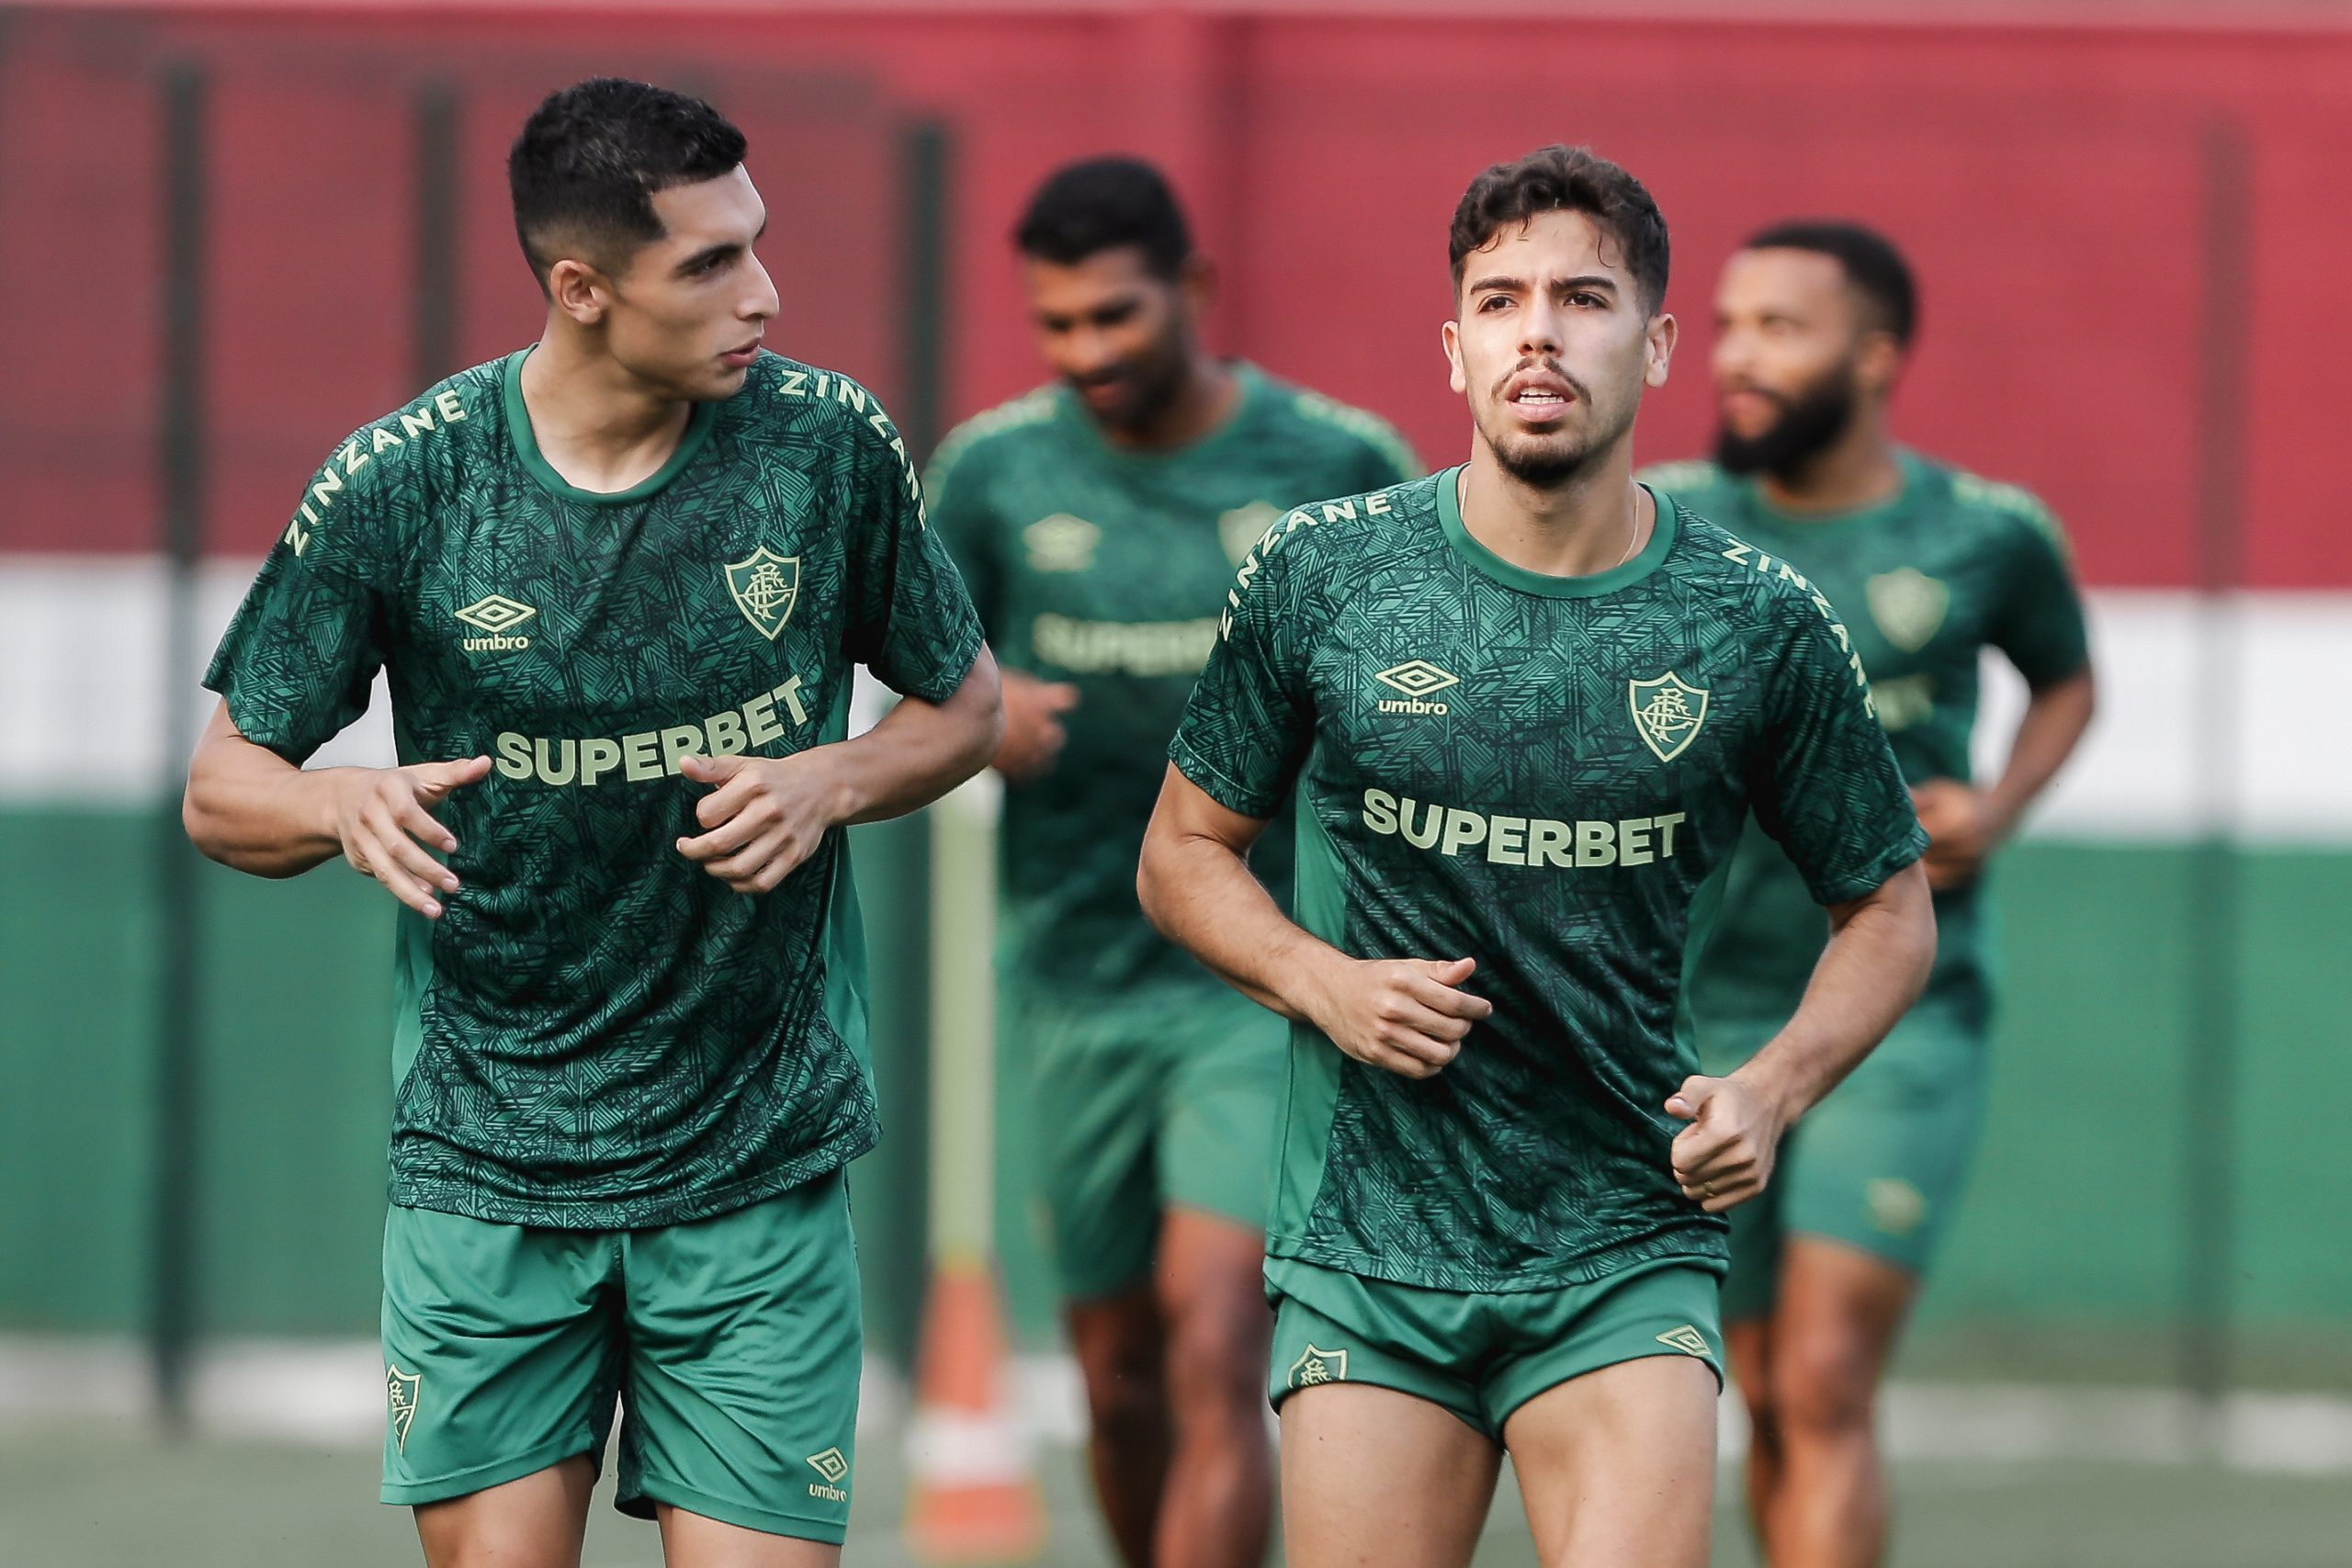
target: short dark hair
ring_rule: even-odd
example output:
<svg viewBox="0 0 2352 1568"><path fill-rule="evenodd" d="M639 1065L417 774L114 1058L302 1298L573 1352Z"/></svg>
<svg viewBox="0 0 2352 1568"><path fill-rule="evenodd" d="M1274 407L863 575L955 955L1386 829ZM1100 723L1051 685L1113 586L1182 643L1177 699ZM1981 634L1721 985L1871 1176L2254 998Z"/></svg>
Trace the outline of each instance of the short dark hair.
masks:
<svg viewBox="0 0 2352 1568"><path fill-rule="evenodd" d="M1623 265L1634 279L1642 305L1652 314L1661 308L1668 279L1669 244L1667 223L1646 188L1625 169L1586 148L1555 144L1537 149L1514 161L1492 165L1473 180L1454 211L1449 245L1452 277L1458 292L1468 256L1492 241L1503 228L1555 209L1586 213L1623 250Z"/></svg>
<svg viewBox="0 0 2352 1568"><path fill-rule="evenodd" d="M1876 324L1907 349L1917 331L1917 293L1913 272L1896 246L1883 235L1860 223L1842 220L1805 220L1779 222L1758 231L1747 241L1742 249L1796 249L1827 255L1838 263L1849 283L1877 317Z"/></svg>
<svg viewBox="0 0 2352 1568"><path fill-rule="evenodd" d="M650 199L660 190L722 176L742 163L747 145L743 134L706 102L644 83L599 76L550 94L530 116L509 152L508 174L518 239L543 285L559 255L556 244L581 244L599 267L617 272L635 250L666 233Z"/></svg>
<svg viewBox="0 0 2352 1568"><path fill-rule="evenodd" d="M1033 196L1014 231L1014 243L1023 254L1058 265L1073 265L1104 251L1127 246L1138 247L1149 270L1165 278L1174 278L1193 254L1193 238L1184 216L1164 175L1153 164L1132 156L1096 157L1069 164L1053 173Z"/></svg>

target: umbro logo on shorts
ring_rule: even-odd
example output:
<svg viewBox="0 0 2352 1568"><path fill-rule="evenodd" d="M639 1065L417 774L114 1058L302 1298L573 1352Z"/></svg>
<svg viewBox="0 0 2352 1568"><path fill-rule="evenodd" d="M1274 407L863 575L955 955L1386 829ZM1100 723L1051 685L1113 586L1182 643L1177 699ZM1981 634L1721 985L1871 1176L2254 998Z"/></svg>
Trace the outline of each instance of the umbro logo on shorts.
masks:
<svg viewBox="0 0 2352 1568"><path fill-rule="evenodd" d="M1685 1354L1702 1359L1712 1359L1712 1352L1705 1337L1693 1326L1686 1325L1656 1336L1657 1341Z"/></svg>
<svg viewBox="0 0 2352 1568"><path fill-rule="evenodd" d="M820 1452L808 1457L806 1461L823 1479L821 1483L810 1483L808 1488L809 1495L829 1501L846 1503L850 1495L837 1484L850 1474L850 1462L838 1447L831 1447Z"/></svg>

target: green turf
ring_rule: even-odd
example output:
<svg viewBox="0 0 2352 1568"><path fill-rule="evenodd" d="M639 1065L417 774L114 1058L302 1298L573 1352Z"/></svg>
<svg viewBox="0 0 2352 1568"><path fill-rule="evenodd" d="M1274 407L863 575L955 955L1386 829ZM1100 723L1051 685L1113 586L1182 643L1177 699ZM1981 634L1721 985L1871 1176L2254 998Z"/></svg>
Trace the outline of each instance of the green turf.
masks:
<svg viewBox="0 0 2352 1568"><path fill-rule="evenodd" d="M414 1568L419 1560L404 1512L374 1505L374 1459L359 1453L214 1440L175 1447L130 1430L85 1426L0 1434L0 1562L100 1568ZM1898 1540L1892 1568L2338 1568L2351 1558L2352 1478L2303 1479L2181 1467L2070 1464L1917 1463L1899 1471ZM858 1510L845 1561L850 1568L895 1568L909 1562L899 1540L900 1469L894 1444L874 1440L861 1453ZM1053 1451L1046 1471L1054 1527L1042 1568L1102 1568L1112 1561L1084 1502L1074 1455ZM650 1568L660 1561L653 1527L620 1518L600 1501L582 1568ZM1515 1501L1506 1487L1477 1557L1482 1568L1521 1568L1533 1562ZM1718 1568L1752 1568L1753 1560L1728 1512L1719 1515Z"/></svg>

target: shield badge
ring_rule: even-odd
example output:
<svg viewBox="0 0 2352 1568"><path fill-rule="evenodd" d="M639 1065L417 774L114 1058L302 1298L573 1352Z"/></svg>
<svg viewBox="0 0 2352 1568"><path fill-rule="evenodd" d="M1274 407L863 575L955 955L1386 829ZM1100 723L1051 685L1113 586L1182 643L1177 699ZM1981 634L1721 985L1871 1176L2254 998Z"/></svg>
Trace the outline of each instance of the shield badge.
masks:
<svg viewBox="0 0 2352 1568"><path fill-rule="evenodd" d="M1671 671L1653 680L1629 680L1629 707L1639 736L1662 762L1671 762L1686 750L1702 728L1708 707L1709 693L1686 682Z"/></svg>
<svg viewBox="0 0 2352 1568"><path fill-rule="evenodd" d="M413 1374L404 1373L395 1365L387 1364L386 1383L391 1428L398 1449L404 1452L406 1439L416 1411L421 1386L421 1373Z"/></svg>
<svg viewBox="0 0 2352 1568"><path fill-rule="evenodd" d="M1224 513L1218 519L1217 525L1221 545L1231 561L1238 567L1281 516L1281 511L1270 502L1261 501Z"/></svg>
<svg viewBox="0 0 2352 1568"><path fill-rule="evenodd" d="M800 578L799 558L780 557L763 545L749 558L725 567L727 585L742 614L763 637L773 641L786 626L797 602Z"/></svg>
<svg viewBox="0 0 2352 1568"><path fill-rule="evenodd" d="M1349 1352L1345 1349L1327 1350L1317 1348L1310 1341L1302 1354L1289 1368L1288 1386L1295 1390L1324 1383L1347 1380Z"/></svg>
<svg viewBox="0 0 2352 1568"><path fill-rule="evenodd" d="M1909 566L1868 579L1865 594L1873 619L1888 641L1905 653L1916 653L1930 641L1943 624L1950 604L1950 590L1946 584Z"/></svg>

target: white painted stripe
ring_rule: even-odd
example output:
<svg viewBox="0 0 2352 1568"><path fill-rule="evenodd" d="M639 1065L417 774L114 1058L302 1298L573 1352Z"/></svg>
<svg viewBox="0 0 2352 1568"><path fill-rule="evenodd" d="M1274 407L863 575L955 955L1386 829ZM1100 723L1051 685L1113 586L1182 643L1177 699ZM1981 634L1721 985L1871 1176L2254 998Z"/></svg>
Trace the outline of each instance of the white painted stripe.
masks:
<svg viewBox="0 0 2352 1568"><path fill-rule="evenodd" d="M1991 1384L1896 1383L1884 1395L1884 1427L1890 1452L1905 1461L2090 1461L2160 1464L2191 1464L2215 1450L2224 1464L2247 1472L2352 1476L2352 1399L2245 1392L2229 1396L2212 1413L2172 1389ZM191 1399L198 1427L212 1435L368 1449L382 1442L385 1395L379 1350L374 1341L226 1340L204 1348L196 1362ZM888 1364L869 1357L863 1376L859 1428L862 1438L904 1429L919 1464L939 1479L1001 1480L1024 1473L1030 1443L1073 1445L1084 1437L1083 1408L1074 1363L1065 1356L1037 1355L1013 1359L1018 1418L941 1423L922 1416L907 1427L903 1379ZM153 1415L142 1351L128 1339L0 1337L0 1424L23 1430L47 1422L91 1417L145 1418ZM1745 1451L1745 1424L1736 1393L1723 1401L1722 1451L1728 1460Z"/></svg>
<svg viewBox="0 0 2352 1568"><path fill-rule="evenodd" d="M186 759L165 757L167 700L186 703L189 735L199 731L218 699L200 686L201 672L253 580L258 560L210 560L198 574L193 613L194 642L180 662L187 678L167 682L164 657L169 582L159 557L0 555L0 805L59 804L138 807L176 789ZM387 766L395 760L387 684L379 674L364 717L317 752L312 766ZM861 669L853 699L852 732L868 728L887 705L888 693Z"/></svg>
<svg viewBox="0 0 2352 1568"><path fill-rule="evenodd" d="M2242 840L2289 844L2352 844L2352 721L2336 705L2352 684L2352 593L2268 593L2213 601L2185 592L2109 590L2090 595L2102 701L2094 733L2036 814L2034 834L2074 840L2171 841L2227 823ZM153 558L0 557L0 805L54 802L135 805L153 799L176 777L179 761L163 756L164 574ZM209 654L253 575L253 561L208 562L198 587L192 671ZM1987 766L2003 753L2023 700L2016 678L1993 660L1978 749ZM319 755L319 762L383 763L392 755L381 682L368 716ZM213 700L189 680L169 694L200 717ZM2219 660L2235 671L2216 692L2200 676ZM860 692L861 723L877 709L870 683Z"/></svg>

